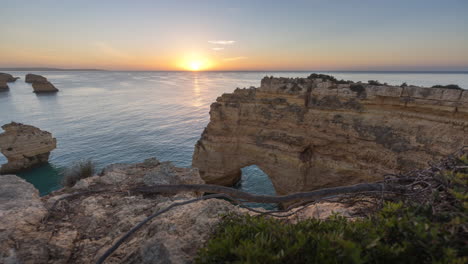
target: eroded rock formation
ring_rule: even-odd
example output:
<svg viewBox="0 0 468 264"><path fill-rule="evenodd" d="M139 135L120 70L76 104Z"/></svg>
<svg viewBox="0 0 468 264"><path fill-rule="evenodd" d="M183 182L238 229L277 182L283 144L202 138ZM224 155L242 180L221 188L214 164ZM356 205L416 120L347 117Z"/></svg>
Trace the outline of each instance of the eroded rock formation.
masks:
<svg viewBox="0 0 468 264"><path fill-rule="evenodd" d="M47 93L58 92L59 90L51 83L44 77L40 75L31 74L27 74L25 80L27 83L31 83L35 93Z"/></svg>
<svg viewBox="0 0 468 264"><path fill-rule="evenodd" d="M8 162L0 167L0 174L14 173L15 172L30 168L39 164L48 162L49 156L51 151L56 148L56 139L52 137L52 134L46 131L41 130L33 126L13 122L2 126L5 132L0 134L0 152L7 158Z"/></svg>
<svg viewBox="0 0 468 264"><path fill-rule="evenodd" d="M268 174L278 194L283 194L349 184L379 180L384 174L422 167L428 162L442 157L468 144L468 90L405 86L376 85L339 81L329 76L312 75L308 78L263 78L260 88L236 89L233 93L221 95L211 106L210 114L211 120L196 145L192 165L200 170L200 175L207 183L232 185L241 178L241 168L255 164Z"/></svg>
<svg viewBox="0 0 468 264"><path fill-rule="evenodd" d="M14 77L10 74L4 73L0 73L0 91L4 91L9 90L8 82L15 82L20 77Z"/></svg>
<svg viewBox="0 0 468 264"><path fill-rule="evenodd" d="M71 188L62 189L40 198L36 189L32 185L13 175L0 175L0 263L93 263L124 234L151 214L167 207L176 202L181 202L200 197L201 193L182 193L175 195L141 195L130 192L130 188L160 184L204 184L196 169L178 168L167 162L161 162L153 158L137 164L116 164L106 167L100 175L80 180ZM174 208L166 213L155 218L134 234L113 254L107 259L106 263L192 263L197 251L207 241L224 214L229 213L245 213L246 211L224 200L218 199L210 199ZM330 203L325 203L303 209L289 220L294 222L313 217L323 218L329 216L333 210L347 215L350 210L341 205Z"/></svg>
<svg viewBox="0 0 468 264"><path fill-rule="evenodd" d="M6 73L0 73L0 81L10 82L14 82L18 79L20 78L18 77L14 77L13 75Z"/></svg>

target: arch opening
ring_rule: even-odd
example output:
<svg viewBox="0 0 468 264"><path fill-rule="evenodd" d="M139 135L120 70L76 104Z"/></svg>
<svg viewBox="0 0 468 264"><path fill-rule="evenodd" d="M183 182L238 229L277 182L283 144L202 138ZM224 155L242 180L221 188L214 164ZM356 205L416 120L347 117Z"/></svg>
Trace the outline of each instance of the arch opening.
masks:
<svg viewBox="0 0 468 264"><path fill-rule="evenodd" d="M241 178L239 182L235 186L236 188L245 192L262 195L277 195L273 184L270 178L259 166L255 165L249 165L251 166L246 166L241 169ZM249 203L246 203L250 207L262 207L266 209L277 209L277 206L273 204Z"/></svg>

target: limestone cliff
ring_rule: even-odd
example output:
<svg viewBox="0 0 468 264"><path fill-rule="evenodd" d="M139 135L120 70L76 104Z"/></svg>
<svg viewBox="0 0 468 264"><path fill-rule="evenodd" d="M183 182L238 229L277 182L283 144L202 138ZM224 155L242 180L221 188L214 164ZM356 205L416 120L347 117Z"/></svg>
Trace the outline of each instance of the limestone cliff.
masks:
<svg viewBox="0 0 468 264"><path fill-rule="evenodd" d="M199 169L201 177L208 183L231 185L240 180L241 168L255 164L268 174L278 194L283 194L316 189L325 187L379 180L384 174L422 167L429 162L451 153L464 145L468 145L468 91L456 89L429 88L410 86L396 86L338 81L334 77L314 74L307 78L282 78L264 77L259 88L237 89L233 93L221 95L211 106L209 123L196 145L192 165Z"/></svg>
<svg viewBox="0 0 468 264"><path fill-rule="evenodd" d="M0 167L0 174L12 173L32 167L39 164L47 162L51 151L56 148L56 139L52 137L51 133L39 129L33 126L13 122L2 126L5 132L0 134L0 152L7 158L8 162Z"/></svg>
<svg viewBox="0 0 468 264"><path fill-rule="evenodd" d="M106 167L101 174L80 180L74 187L60 190L41 198L34 186L13 175L0 175L0 263L93 263L120 238L133 227L150 215L176 203L199 197L200 193L182 193L175 195L147 195L135 194L129 191L133 187L161 184L197 184L204 183L196 169L178 168L167 162L160 162L153 158L137 164L116 164ZM198 249L203 246L225 213L246 212L224 200L212 199L176 207L146 224L142 229L134 234L113 254L107 259L105 263L192 263ZM335 211L347 214L349 209L330 203L325 203L318 206L303 208L290 221L297 221L312 217L325 218Z"/></svg>

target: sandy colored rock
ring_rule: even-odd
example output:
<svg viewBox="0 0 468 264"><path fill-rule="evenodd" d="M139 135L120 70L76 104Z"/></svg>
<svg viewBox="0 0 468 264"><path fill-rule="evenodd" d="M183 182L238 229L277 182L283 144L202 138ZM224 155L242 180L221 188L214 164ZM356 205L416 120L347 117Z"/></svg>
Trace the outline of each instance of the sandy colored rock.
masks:
<svg viewBox="0 0 468 264"><path fill-rule="evenodd" d="M161 162L153 158L137 164L114 164L105 168L100 175L80 180L74 187L59 190L41 198L38 197L38 192L32 185L13 175L0 176L0 263L93 263L124 234L148 216L173 204L200 197L200 193L182 193L175 195L142 195L131 193L129 189L140 186L150 186L156 184L204 184L196 169L175 167L170 162ZM192 263L198 250L211 236L224 215L228 213L247 213L247 211L220 199L211 199L177 207L153 219L132 236L112 255L107 259L105 263ZM320 204L305 209L289 219L294 222L313 217L325 218L333 211L346 213L345 209L333 204Z"/></svg>
<svg viewBox="0 0 468 264"><path fill-rule="evenodd" d="M19 80L19 77L15 77L10 74L6 73L0 73L0 82L4 81L5 82L15 82L18 78Z"/></svg>
<svg viewBox="0 0 468 264"><path fill-rule="evenodd" d="M54 85L49 82L45 83L33 83L32 86L34 90L34 93L51 93L60 91L54 86Z"/></svg>
<svg viewBox="0 0 468 264"><path fill-rule="evenodd" d="M56 148L56 139L52 137L52 134L46 131L41 130L33 126L13 122L2 126L5 132L0 134L0 152L7 158L8 162L0 167L0 174L14 173L47 162L51 151Z"/></svg>
<svg viewBox="0 0 468 264"><path fill-rule="evenodd" d="M32 74L27 74L25 78L25 82L28 83L44 83L48 82L47 78L44 77L40 75Z"/></svg>
<svg viewBox="0 0 468 264"><path fill-rule="evenodd" d="M241 168L251 165L258 165L270 178L278 194L284 194L350 184L380 180L383 175L423 167L430 161L436 160L451 153L468 144L468 116L467 91L440 88L404 87L358 83L338 83L332 80L313 78L279 78L267 77L262 80L260 88L236 89L233 93L221 95L211 106L209 122L195 148L192 165L199 169L201 177L209 184L232 185L240 179Z"/></svg>
<svg viewBox="0 0 468 264"><path fill-rule="evenodd" d="M33 88L34 93L51 93L58 92L59 90L43 76L34 74L27 74L25 80L27 83L31 83Z"/></svg>
<svg viewBox="0 0 468 264"><path fill-rule="evenodd" d="M0 91L5 91L9 90L9 86L8 86L6 81L2 80L0 80Z"/></svg>
<svg viewBox="0 0 468 264"><path fill-rule="evenodd" d="M190 183L203 183L196 169L178 168L166 162L160 164L155 158L138 164L117 164L107 167L101 175L81 180L73 188L63 189L42 198L38 198L38 191L30 184L16 176L10 175L0 176L0 256L0 263L95 263L98 257L126 232L149 215L174 203L199 197L199 194L189 193L172 196L151 196L133 195L126 191L132 187L161 182L169 182L177 184ZM220 214L238 211L237 207L223 200L208 200L176 208L154 220L133 236L113 255L105 263L191 263L199 247L207 240L215 226L220 220ZM85 194L74 199L57 201L66 196L80 192L107 188L108 192ZM54 210L48 212L55 203Z"/></svg>
<svg viewBox="0 0 468 264"><path fill-rule="evenodd" d="M0 73L0 91L5 91L9 90L8 82L15 82L20 77L14 77L10 74L4 73Z"/></svg>
<svg viewBox="0 0 468 264"><path fill-rule="evenodd" d="M48 237L46 233L37 233L37 228L47 213L47 211L39 197L38 190L24 180L14 175L0 175L0 263L10 264L17 263L47 263L48 255L46 245Z"/></svg>

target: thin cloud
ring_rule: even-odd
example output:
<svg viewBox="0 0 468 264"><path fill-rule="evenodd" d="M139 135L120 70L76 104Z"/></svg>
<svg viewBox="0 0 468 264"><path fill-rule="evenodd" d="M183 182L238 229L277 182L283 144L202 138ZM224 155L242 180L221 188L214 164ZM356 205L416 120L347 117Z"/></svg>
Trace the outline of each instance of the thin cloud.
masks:
<svg viewBox="0 0 468 264"><path fill-rule="evenodd" d="M209 43L219 45L230 45L235 43L237 41L229 40L211 40L213 41L208 41Z"/></svg>
<svg viewBox="0 0 468 264"><path fill-rule="evenodd" d="M225 49L222 47L215 47L213 48L212 49L212 50L216 51L220 51Z"/></svg>
<svg viewBox="0 0 468 264"><path fill-rule="evenodd" d="M224 61L234 61L248 59L248 57L242 56L239 57L225 58Z"/></svg>

